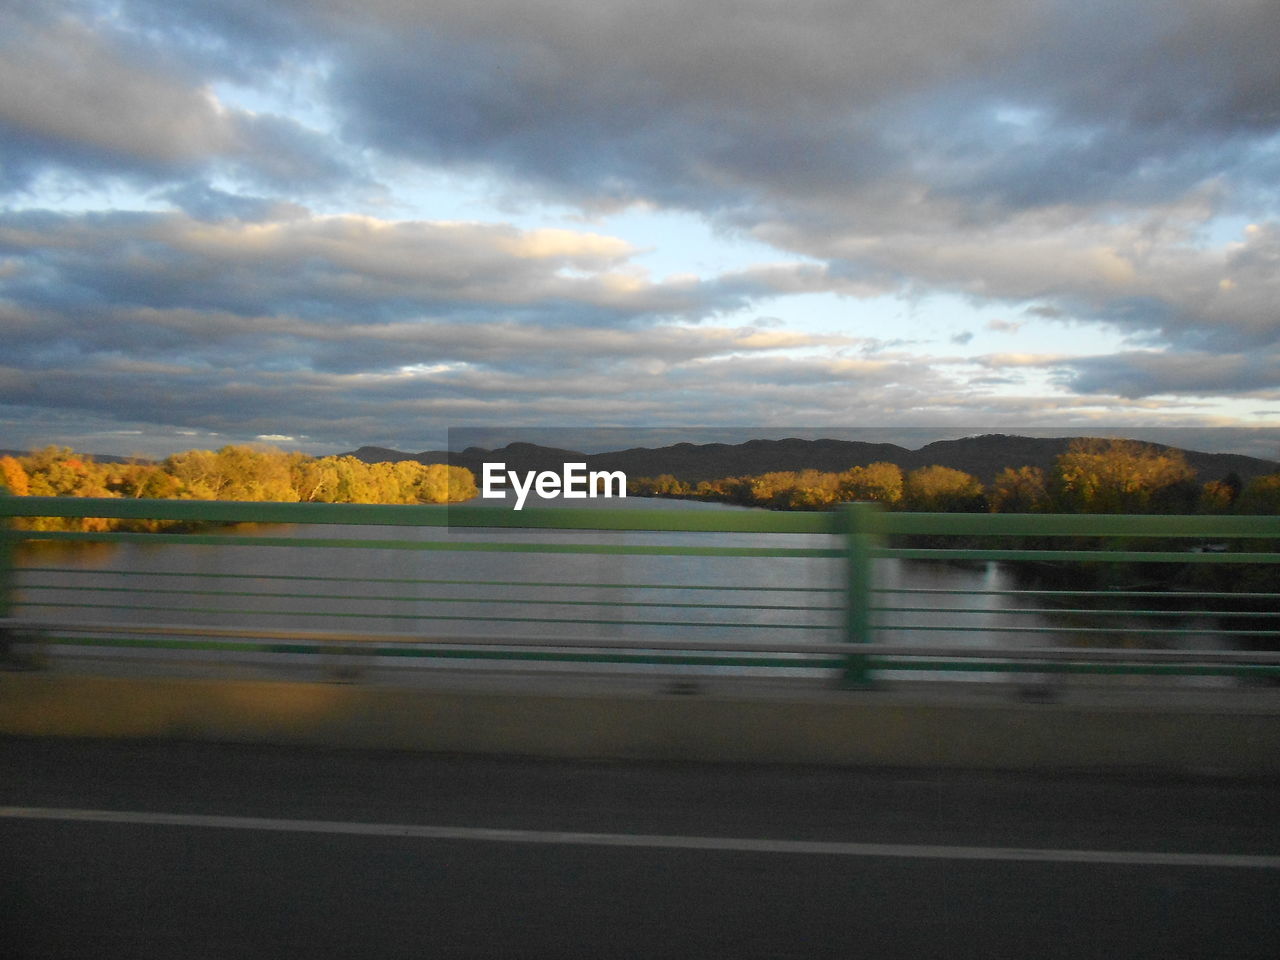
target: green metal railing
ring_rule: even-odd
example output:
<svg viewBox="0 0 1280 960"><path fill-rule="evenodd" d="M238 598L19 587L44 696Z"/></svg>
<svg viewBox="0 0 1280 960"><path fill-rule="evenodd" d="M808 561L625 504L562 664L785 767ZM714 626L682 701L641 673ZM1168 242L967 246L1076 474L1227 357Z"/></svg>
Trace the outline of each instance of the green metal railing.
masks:
<svg viewBox="0 0 1280 960"><path fill-rule="evenodd" d="M572 509L261 503L2 496L0 508L0 613L9 636L34 633L54 648L230 653L313 654L453 660L839 671L846 686L863 686L886 670L1280 676L1280 553L1280 517L909 514L857 503L826 513L668 509ZM876 573L883 560L1158 566L1167 571L1243 564L1227 569L1276 571L1261 590L1045 588L958 590L881 586ZM129 567L49 562L38 543L103 543L143 551ZM182 569L166 559L175 549L242 548L243 570ZM654 582L601 574L600 565L625 557L658 558L673 575ZM152 530L30 529L33 518L183 525ZM320 566L357 564L361 569L292 570L266 548L312 548ZM978 632L1026 639L1068 638L1074 646L1041 647L956 644ZM1013 604L981 613L1008 619L1008 626L969 622L975 609L954 605L958 595L999 597ZM538 576L539 557L578 558L588 575L573 580ZM1248 650L1165 650L1168 641L1208 633ZM716 561L740 568L771 563L764 581L698 574ZM939 643L894 643L895 637L938 634ZM429 569L402 572L414 556ZM1195 618L1212 627L1165 623ZM236 525L291 525L284 530ZM26 544L15 567L15 544Z"/></svg>

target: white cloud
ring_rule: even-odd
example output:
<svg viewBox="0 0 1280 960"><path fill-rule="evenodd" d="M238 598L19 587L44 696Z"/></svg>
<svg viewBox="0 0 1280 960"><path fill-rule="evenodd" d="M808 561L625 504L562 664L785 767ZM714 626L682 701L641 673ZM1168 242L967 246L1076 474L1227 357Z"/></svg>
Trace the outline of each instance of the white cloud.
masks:
<svg viewBox="0 0 1280 960"><path fill-rule="evenodd" d="M1280 390L1280 110L1280 22L1269 0L1080 3L1064 0L865 5L763 0L615 0L272 3L70 0L0 12L0 402L98 423L106 410L126 429L166 416L172 428L242 436L386 438L428 418L749 419L952 417L1216 415L1244 396L1262 418ZM573 224L629 203L705 225L698 246L733 236L769 253L718 271L677 241ZM935 357L921 343L1005 347L996 334L1017 334L1017 352ZM100 197L97 214L53 216L59 187ZM421 183L452 184L482 200L467 205ZM122 194L181 213L121 210ZM664 247L661 279L643 268L653 244ZM1225 222L1252 224L1229 244L1220 241Z"/></svg>

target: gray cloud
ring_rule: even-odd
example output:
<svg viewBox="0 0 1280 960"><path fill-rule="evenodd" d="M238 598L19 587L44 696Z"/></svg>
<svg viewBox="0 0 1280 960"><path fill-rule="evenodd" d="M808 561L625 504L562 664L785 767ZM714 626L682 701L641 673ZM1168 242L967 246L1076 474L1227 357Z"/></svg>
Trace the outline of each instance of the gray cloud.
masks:
<svg viewBox="0 0 1280 960"><path fill-rule="evenodd" d="M714 0L696 5L608 0L546 4L452 0L421 6L394 1L258 4L131 1L120 4L108 21L91 12L28 27L11 69L29 84L39 67L75 62L78 68L55 70L59 82L26 98L34 129L60 119L62 139L168 162L253 144L264 167L290 137L285 126L214 111L200 85L214 78L267 86L308 60L320 66L323 94L350 142L426 164L490 170L587 205L646 198L753 224L773 216L822 218L834 201L901 212L907 202L956 200L970 219L1049 205L1160 202L1227 175L1237 191L1273 183L1278 164L1270 142L1280 127L1280 89L1272 59L1280 41L1280 17L1269 0L1091 2L990 0L975 4L843 5L817 0ZM318 155L313 143L294 158Z"/></svg>
<svg viewBox="0 0 1280 960"><path fill-rule="evenodd" d="M1109 355L1079 356L1018 353L992 354L975 358L977 364L993 371L1008 371L1018 369L1039 369L1047 371L1064 387L1081 394L1099 394L1135 399L1164 395L1188 397L1255 396L1261 399L1272 399L1280 385L1280 348L1273 347L1248 353L1217 353L1201 351L1127 351Z"/></svg>
<svg viewBox="0 0 1280 960"><path fill-rule="evenodd" d="M603 234L559 229L521 230L501 223L389 221L360 216L312 216L299 208L225 195L215 191L188 189L175 198L204 212L247 212L253 219L198 219L180 214L120 213L66 215L38 212L0 214L0 251L9 267L0 280L0 293L24 308L107 317L114 309L195 310L242 317L293 316L343 323L378 323L426 317L489 320L505 317L548 323L595 325L674 318L698 320L782 294L851 287L822 268L803 264L761 266L707 280L680 278L656 281L630 263L635 251L623 241Z"/></svg>
<svg viewBox="0 0 1280 960"><path fill-rule="evenodd" d="M1016 334L1026 324L1027 320L1014 321L997 318L987 322L986 329L1001 333Z"/></svg>
<svg viewBox="0 0 1280 960"><path fill-rule="evenodd" d="M1280 17L1268 0L1237 0L1208 7L1195 2L1038 3L836 5L816 2L779 5L765 0L687 5L610 2L529 6L513 2L439 3L418 10L395 2L360 6L356 16L380 18L385 30L365 29L335 64L331 90L353 137L416 160L492 167L588 203L643 198L752 218L752 208L809 213L853 192L907 199L918 189L961 200L976 213L1073 203L1156 203L1226 174L1252 184L1269 184L1277 163L1268 142L1280 127L1280 93L1272 53L1280 44ZM339 30L353 11L337 3L320 32Z"/></svg>
<svg viewBox="0 0 1280 960"><path fill-rule="evenodd" d="M305 217L309 212L299 205L280 202L270 198L232 193L214 188L201 181L195 180L164 190L160 195L193 219L210 221L225 220L238 220L244 222L260 222L274 220L289 220Z"/></svg>
<svg viewBox="0 0 1280 960"><path fill-rule="evenodd" d="M842 5L811 0L781 6L768 0L641 4L623 0L535 5L509 0L479 4L454 0L420 6L340 1L328 4L125 3L121 19L207 74L261 80L305 56L326 63L327 93L350 139L420 162L491 169L589 205L638 198L748 217L751 209L825 207L834 196L928 191L1000 209L1073 202L1157 202L1229 171L1240 181L1268 184L1276 162L1266 143L1277 131L1280 90L1271 61L1280 40L1280 18L1269 1L1088 3L987 1L980 4Z"/></svg>
<svg viewBox="0 0 1280 960"><path fill-rule="evenodd" d="M329 140L290 119L225 107L211 90L208 77L139 36L120 33L103 20L68 16L54 17L12 7L0 15L0 157L0 189L23 189L45 171L63 171L90 179L109 174L148 183L225 172L281 191L330 186L359 179Z"/></svg>
<svg viewBox="0 0 1280 960"><path fill-rule="evenodd" d="M671 418L803 419L915 415L993 421L1044 410L1085 418L1101 396L1133 413L1155 396L1275 398L1280 330L1280 71L1280 15L1272 0L994 0L865 5L808 0L485 2L172 0L70 1L58 6L12 3L0 17L0 192L13 202L0 217L0 401L25 409L115 411L123 424L163 418L177 429L363 438L409 436L422 418ZM565 201L589 212L635 201L688 211L810 262L761 265L705 279L652 279L628 244L586 231L530 231L503 224L317 215L397 164L416 173L478 174L515 201ZM960 361L883 350L913 341L818 337L781 326L718 327L725 315L800 293L925 296L942 290L1028 319L987 324L1009 333L1044 322L1104 322L1151 349L1104 357L984 357L976 380ZM67 215L38 210L39 184L54 174L97 186L123 181L182 212ZM1049 372L1073 397L1012 396L1016 367ZM1204 237L1223 213L1253 222L1238 243L1224 247ZM218 99L225 82L298 110L249 109Z"/></svg>
<svg viewBox="0 0 1280 960"><path fill-rule="evenodd" d="M937 387L935 379L919 366L741 357L732 353L668 363L610 359L606 363L569 351L558 370L498 370L449 365L392 374L182 368L120 360L47 371L28 371L0 366L0 401L12 408L70 412L111 410L118 424L145 422L230 436L283 433L337 446L363 441L404 443L428 428L446 424L553 423L603 417L624 424L650 425L654 422L786 422L782 409L828 420L843 405L855 403L889 411L917 404ZM815 393L814 381L825 386Z"/></svg>
<svg viewBox="0 0 1280 960"><path fill-rule="evenodd" d="M1000 222L952 229L941 222L901 224L868 233L829 235L816 244L804 236L802 226L774 223L766 233L775 242L860 265L865 276L927 289L948 289L978 300L1012 302L1038 301L1031 314L1105 322L1186 349L1241 349L1274 343L1280 338L1280 316L1273 307L1280 289L1280 232L1274 224L1252 224L1241 241L1222 250L1193 243L1194 227L1204 220L1193 208L1149 209L1137 222L1103 223L1070 210L1028 212Z"/></svg>
<svg viewBox="0 0 1280 960"><path fill-rule="evenodd" d="M1280 384L1280 349L1262 352L1239 354L1129 352L1106 356L1073 359L1065 364L1064 379L1069 388L1081 393L1110 394L1131 398L1168 394L1187 396L1258 395L1272 397Z"/></svg>

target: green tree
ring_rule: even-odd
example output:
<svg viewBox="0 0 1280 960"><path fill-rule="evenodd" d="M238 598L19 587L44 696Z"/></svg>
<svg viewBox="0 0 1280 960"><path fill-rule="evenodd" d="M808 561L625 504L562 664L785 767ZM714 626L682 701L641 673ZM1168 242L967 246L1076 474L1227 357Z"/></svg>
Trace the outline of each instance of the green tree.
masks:
<svg viewBox="0 0 1280 960"><path fill-rule="evenodd" d="M1280 472L1254 478L1244 487L1235 503L1235 512L1243 514L1264 514L1269 515L1280 514Z"/></svg>

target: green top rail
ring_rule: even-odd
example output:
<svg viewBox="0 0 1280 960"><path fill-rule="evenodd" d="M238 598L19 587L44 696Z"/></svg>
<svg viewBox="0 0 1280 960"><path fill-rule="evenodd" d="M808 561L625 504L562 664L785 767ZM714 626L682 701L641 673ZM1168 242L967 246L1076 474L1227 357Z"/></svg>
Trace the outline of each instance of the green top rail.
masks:
<svg viewBox="0 0 1280 960"><path fill-rule="evenodd" d="M136 519L224 523L275 523L582 530L769 533L831 533L835 514L774 512L751 510L624 510L557 508L534 508L516 511L511 508L421 504L405 505L183 500L162 500L25 496L0 498L0 516L33 517Z"/></svg>
<svg viewBox="0 0 1280 960"><path fill-rule="evenodd" d="M674 532L825 534L849 532L845 511L810 512L746 510L534 508L518 511L505 507L459 505L398 505L14 496L0 497L0 516L166 520L179 522L331 524L436 527ZM907 513L878 510L860 512L861 532L876 534L1081 537L1090 536L1239 539L1280 538L1280 516L996 514Z"/></svg>
<svg viewBox="0 0 1280 960"><path fill-rule="evenodd" d="M1213 515L1003 514L880 513L871 523L876 526L875 532L890 534L937 534L983 536L1040 536L1063 537L1094 536L1154 537L1183 537L1229 539L1262 539L1280 536L1280 515Z"/></svg>

